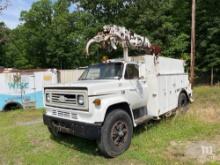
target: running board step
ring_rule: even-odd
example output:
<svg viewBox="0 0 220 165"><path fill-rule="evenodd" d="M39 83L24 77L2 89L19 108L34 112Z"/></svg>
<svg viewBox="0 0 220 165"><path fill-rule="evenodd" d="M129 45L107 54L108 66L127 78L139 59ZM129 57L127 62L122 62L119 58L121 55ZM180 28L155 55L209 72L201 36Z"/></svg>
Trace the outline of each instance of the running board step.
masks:
<svg viewBox="0 0 220 165"><path fill-rule="evenodd" d="M150 116L144 115L146 116L143 116L137 119L135 119L135 123L138 125L148 121L152 119L152 117Z"/></svg>

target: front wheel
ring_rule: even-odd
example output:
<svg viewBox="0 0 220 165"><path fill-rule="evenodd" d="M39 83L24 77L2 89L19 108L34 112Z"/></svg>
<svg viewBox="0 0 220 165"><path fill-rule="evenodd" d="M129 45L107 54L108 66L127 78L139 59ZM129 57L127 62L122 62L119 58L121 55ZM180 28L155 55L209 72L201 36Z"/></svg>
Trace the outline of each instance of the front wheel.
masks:
<svg viewBox="0 0 220 165"><path fill-rule="evenodd" d="M98 141L98 146L102 154L103 154L108 157L115 157L119 155L129 148L130 145L133 132L133 126L131 118L128 114L128 113L123 110L119 109L110 112L107 116L101 130L101 136L99 140Z"/></svg>
<svg viewBox="0 0 220 165"><path fill-rule="evenodd" d="M54 128L48 127L48 129L51 134L54 138L61 138L63 134L56 129Z"/></svg>

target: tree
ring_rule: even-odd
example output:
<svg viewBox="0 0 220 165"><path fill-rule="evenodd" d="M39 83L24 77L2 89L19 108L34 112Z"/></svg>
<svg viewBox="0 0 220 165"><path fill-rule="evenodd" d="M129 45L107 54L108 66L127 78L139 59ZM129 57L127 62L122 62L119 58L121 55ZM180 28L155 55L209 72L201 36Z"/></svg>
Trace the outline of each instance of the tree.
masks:
<svg viewBox="0 0 220 165"><path fill-rule="evenodd" d="M9 61L13 56L17 58L15 62L7 62L5 66L10 66L12 65L19 68L32 68L36 67L43 68L53 67L58 68L73 68L78 67L82 65L88 65L89 61L85 59L85 53L84 49L86 42L93 34L97 32L97 27L100 27L99 23L94 18L90 13L78 11L71 13L69 11L70 2L67 0L60 0L53 3L49 0L42 0L34 3L29 11L23 11L21 14L21 20L25 23L12 31L11 38L12 38L7 47L8 48L6 53Z"/></svg>
<svg viewBox="0 0 220 165"><path fill-rule="evenodd" d="M7 9L7 8L9 4L9 0L1 0L0 3L0 14L1 14L3 10Z"/></svg>
<svg viewBox="0 0 220 165"><path fill-rule="evenodd" d="M24 38L23 42L27 44L28 42L28 47L25 48L26 50L27 55L28 59L33 66L38 66L36 67L44 68L48 65L50 61L49 61L47 56L48 52L47 45L48 47L48 41L51 37L51 31L50 27L52 23L53 15L53 5L51 1L47 0L42 0L34 3L29 11L23 11L21 14L21 19L24 23L23 26L24 30L22 32L25 37Z"/></svg>
<svg viewBox="0 0 220 165"><path fill-rule="evenodd" d="M0 22L0 66L4 66L4 60L5 50L5 46L8 40L8 38L9 30L3 22Z"/></svg>
<svg viewBox="0 0 220 165"><path fill-rule="evenodd" d="M28 43L23 41L26 39L26 36L22 35L24 34L24 29L22 26L13 30L12 29L8 35L8 40L4 48L5 48L5 52L3 60L4 62L4 67L23 68L29 68L33 67L30 62L29 64L27 53L27 51Z"/></svg>
<svg viewBox="0 0 220 165"><path fill-rule="evenodd" d="M199 76L206 77L206 82L207 84L210 80L212 76L210 73L214 73L214 81L216 82L220 81L220 48L220 37L219 39L220 33L220 12L218 9L220 6L220 1L216 0L211 1L205 0L197 0L197 21L196 26L197 32L196 36L197 40L196 48L197 46L197 60L196 58L197 67L196 71ZM198 78L200 81L199 77Z"/></svg>
<svg viewBox="0 0 220 165"><path fill-rule="evenodd" d="M80 4L83 9L93 14L101 23L106 24L116 24L124 26L136 32L141 35L149 37L152 42L158 44L162 47L163 54L167 56L177 57L177 58L181 57L184 53L188 52L189 38L189 34L184 32L187 31L183 28L186 31L179 31L180 27L182 30L182 24L186 19L187 15L181 11L176 11L177 1L173 0L169 1L156 0L158 1L150 0L138 0L134 1L130 0L125 1L125 0L116 1L112 0L108 1L95 1L81 0ZM178 1L178 5L184 7L184 9L188 7L185 3L185 1ZM183 20L178 19L173 16L180 15L183 17Z"/></svg>
<svg viewBox="0 0 220 165"><path fill-rule="evenodd" d="M123 19L125 16L125 9L129 7L132 4L134 4L134 0L110 0L106 1L100 0L92 0L94 1L88 0L73 0L72 2L76 3L79 2L81 9L82 7L85 11L90 13L94 16L101 22L106 23L104 24L115 23L119 23L116 21L120 21L122 17Z"/></svg>

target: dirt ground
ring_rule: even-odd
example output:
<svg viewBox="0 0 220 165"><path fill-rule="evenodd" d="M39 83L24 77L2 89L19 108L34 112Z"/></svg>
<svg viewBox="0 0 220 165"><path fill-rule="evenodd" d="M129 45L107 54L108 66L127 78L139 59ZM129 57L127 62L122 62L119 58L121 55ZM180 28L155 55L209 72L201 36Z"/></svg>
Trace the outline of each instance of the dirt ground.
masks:
<svg viewBox="0 0 220 165"><path fill-rule="evenodd" d="M184 141L186 142L178 141L171 141L169 146L166 151L167 156L171 159L177 159L182 161L183 162L195 162L192 164L205 164L205 163L214 161L220 163L220 135L219 135L206 140L207 139L196 141Z"/></svg>

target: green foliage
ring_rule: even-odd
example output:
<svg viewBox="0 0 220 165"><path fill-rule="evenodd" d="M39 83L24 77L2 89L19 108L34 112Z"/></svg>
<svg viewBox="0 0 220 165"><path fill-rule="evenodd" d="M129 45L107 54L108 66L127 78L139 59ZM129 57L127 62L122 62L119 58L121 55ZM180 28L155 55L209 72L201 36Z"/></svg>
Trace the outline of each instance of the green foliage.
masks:
<svg viewBox="0 0 220 165"><path fill-rule="evenodd" d="M5 61L1 63L5 67L28 68L73 68L90 64L91 59L86 59L85 54L84 48L87 40L94 35L97 31L97 27L101 27L98 22L93 15L90 14L90 13L78 11L71 13L69 11L70 2L68 0L56 1L56 3L52 3L52 1L48 0L41 0L33 3L32 8L28 11L23 11L21 14L21 19L24 23L24 24L11 31L8 36L9 40L4 47L5 51L4 51L2 59Z"/></svg>
<svg viewBox="0 0 220 165"><path fill-rule="evenodd" d="M9 32L9 30L2 21L1 23L0 21L0 66L4 66L5 62L4 60L5 58L5 46L7 42L8 38L7 36Z"/></svg>
<svg viewBox="0 0 220 165"><path fill-rule="evenodd" d="M203 69L204 70L208 70L212 67L214 67L219 70L220 70L220 22L220 12L218 9L220 5L220 1L216 0L211 1L211 2L207 0L198 0L198 5L197 14L198 18L197 25L198 34L202 34L201 35L197 35L198 41L197 40L198 56L199 68ZM203 10L199 10L200 7Z"/></svg>
<svg viewBox="0 0 220 165"><path fill-rule="evenodd" d="M88 0L76 0L73 2L79 2L81 7L86 11L90 12L93 15L100 21L106 24L113 23L117 24L123 21L119 21L122 20L120 19L126 17L127 12L126 14L125 10L130 7L129 6L129 5L134 4L134 0L110 0L106 1L100 0L92 0L94 1Z"/></svg>
<svg viewBox="0 0 220 165"><path fill-rule="evenodd" d="M111 0L106 1L100 0L59 0L55 1L49 0L41 0L33 3L31 10L21 12L21 19L23 24L12 30L7 29L4 24L0 24L0 39L4 37L8 39L0 43L0 65L7 67L28 68L49 68L53 67L60 68L73 68L86 65L97 61L102 54L107 54L111 53L112 57L118 57L122 54L121 50L111 52L107 52L97 47L93 47L93 56L86 58L85 54L85 50L86 41L95 35L101 29L104 24L115 24L125 26L130 29L141 35L147 36L152 43L160 45L162 49L162 55L177 58L182 58L186 59L189 65L191 24L191 1L179 0ZM220 6L220 0L197 0L196 25L196 47L197 51L196 56L196 69L198 72L205 71L209 71L212 67L216 73L220 73L220 10L218 10ZM71 5L76 5L77 7L74 11L70 12Z"/></svg>

